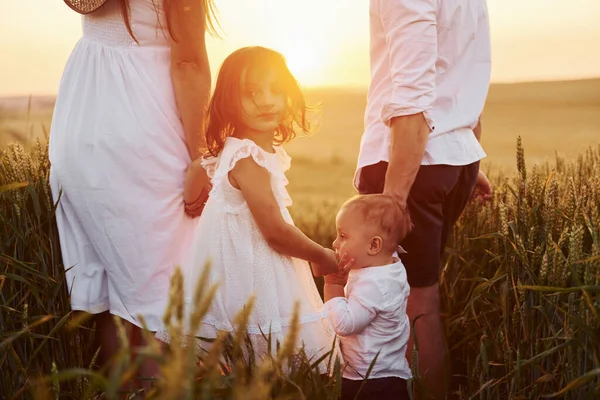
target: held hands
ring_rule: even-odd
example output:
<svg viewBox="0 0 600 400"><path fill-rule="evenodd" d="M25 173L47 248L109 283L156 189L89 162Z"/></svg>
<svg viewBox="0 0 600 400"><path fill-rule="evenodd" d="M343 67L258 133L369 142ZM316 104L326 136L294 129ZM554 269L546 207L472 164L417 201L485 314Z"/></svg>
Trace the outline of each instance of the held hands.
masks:
<svg viewBox="0 0 600 400"><path fill-rule="evenodd" d="M345 286L347 282L348 278L349 272L354 265L354 260L350 258L344 253L338 262L338 266L339 270L336 272L325 276L325 284L334 285L338 285Z"/></svg>
<svg viewBox="0 0 600 400"><path fill-rule="evenodd" d="M200 216L208 199L209 193L212 188L212 185L206 171L201 164L202 158L200 157L193 161L188 168L186 175L184 187L184 193L185 213L189 216L193 218Z"/></svg>
<svg viewBox="0 0 600 400"><path fill-rule="evenodd" d="M329 249L323 248L323 253L320 260L316 262L311 263L312 271L314 276L318 277L326 275L337 272L339 268L337 259L336 254L333 250Z"/></svg>
<svg viewBox="0 0 600 400"><path fill-rule="evenodd" d="M323 261L316 263L312 263L312 267L313 275L317 277L321 276L325 276L326 282L336 280L345 283L349 272L354 264L354 260L349 258L345 253L338 261L337 253L330 249L324 249Z"/></svg>

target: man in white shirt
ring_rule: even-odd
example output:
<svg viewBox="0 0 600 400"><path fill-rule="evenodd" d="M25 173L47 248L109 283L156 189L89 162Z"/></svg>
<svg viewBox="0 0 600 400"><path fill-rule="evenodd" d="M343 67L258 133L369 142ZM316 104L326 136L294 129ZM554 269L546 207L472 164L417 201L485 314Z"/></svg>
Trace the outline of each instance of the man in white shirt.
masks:
<svg viewBox="0 0 600 400"><path fill-rule="evenodd" d="M370 0L370 38L371 80L365 117L365 126L355 178L355 185L360 193L384 193L394 197L400 206L408 208L415 228L400 245L408 252L400 257L407 271L411 292L408 302L408 314L411 321L418 315L424 314L415 324L419 347L419 368L429 392L439 398L444 396L443 378L445 351L440 315L438 279L442 256L448 234L465 207L474 189L486 200L492 194L486 175L479 169L479 161L486 156L479 142L481 130L480 118L488 92L490 77L490 43L488 14L485 0ZM411 360L412 343L409 343L407 358Z"/></svg>

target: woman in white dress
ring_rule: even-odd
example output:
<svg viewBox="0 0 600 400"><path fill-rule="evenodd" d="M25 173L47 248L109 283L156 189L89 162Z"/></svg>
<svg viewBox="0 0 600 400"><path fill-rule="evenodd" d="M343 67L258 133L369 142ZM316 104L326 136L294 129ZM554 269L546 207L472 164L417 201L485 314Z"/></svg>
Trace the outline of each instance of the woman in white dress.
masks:
<svg viewBox="0 0 600 400"><path fill-rule="evenodd" d="M186 311L194 310L194 289L206 263L211 262L210 284L219 284L214 300L198 331L187 334L214 339L221 330L232 332L235 328L234 320L253 294L255 299L246 330L257 356L274 351L276 341L282 342L289 329L295 303L299 302L299 319L298 344L314 361L331 349L335 336L312 276L310 261L317 276L339 270L335 252L312 241L295 226L288 210L291 200L286 189L287 181L285 172L290 166L290 159L281 145L294 137L296 129L307 130L306 108L303 96L283 57L275 51L260 47L248 47L237 50L226 59L221 67L209 108L206 138L211 156L206 158L204 165L212 179L213 188L199 223L189 262L184 263ZM269 348L263 334L271 334L273 348ZM157 336L165 341L169 339L167 332L159 332Z"/></svg>
<svg viewBox="0 0 600 400"><path fill-rule="evenodd" d="M189 248L197 221L186 216L184 210L184 184L188 168L195 175L186 188L190 209L195 209L205 201L209 189L208 178L200 169L187 167L199 164L201 149L205 147L203 132L204 110L210 94L210 72L205 44L205 32L211 7L209 0L108 0L100 9L83 17L83 36L76 45L65 68L58 93L50 134L51 187L55 201L60 200L56 215L72 309L95 314L100 346L99 362L102 366L116 350L118 343L112 313L132 326L132 339L140 338L141 316L151 331L159 329L168 297L170 277L184 250Z"/></svg>

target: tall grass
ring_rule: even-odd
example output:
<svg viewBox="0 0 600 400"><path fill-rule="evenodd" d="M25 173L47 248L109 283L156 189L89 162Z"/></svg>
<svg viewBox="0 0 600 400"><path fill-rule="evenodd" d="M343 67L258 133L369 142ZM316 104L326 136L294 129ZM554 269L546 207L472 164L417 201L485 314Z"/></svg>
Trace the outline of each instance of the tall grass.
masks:
<svg viewBox="0 0 600 400"><path fill-rule="evenodd" d="M19 145L10 146L0 157L0 228L0 368L0 385L3 393L18 397L28 391L30 383L53 370L63 369L76 365L81 367L87 343L91 343L92 331L81 329L67 329L70 316L64 268L61 259L58 235L54 219L55 208L49 192L48 181L49 164L46 144L38 143L31 153L25 153ZM83 380L76 380L61 386L61 398L78 398L82 390Z"/></svg>
<svg viewBox="0 0 600 400"><path fill-rule="evenodd" d="M183 327L182 275L177 271L173 277L169 313L164 317L170 328L173 342L165 355L155 337L146 335L148 346L141 349L132 349L121 326L122 349L108 371L94 371L90 369L93 338L93 330L80 325L80 318L71 316L64 267L61 260L59 239L54 217L56 207L52 200L48 185L49 166L47 147L39 142L31 153L25 153L21 145L10 145L0 156L0 371L0 398L91 398L101 392L108 399L119 398L128 387L132 393L138 390L128 384L138 375L137 370L143 360L151 358L160 364L163 377L147 397L159 399L205 398L209 399L252 398L295 399L299 398L336 399L340 390L340 365L332 349L319 359L308 358L302 349L296 351L297 312L285 342L277 344L279 351L260 360L254 360L249 338L244 333L252 302L238 317L239 330L231 334L223 334L212 344L210 352L197 359L192 345L180 339ZM207 288L205 275L199 285L195 303L198 307L192 315L192 326L197 325L208 308L214 288ZM334 372L334 376L323 376L320 371L323 365ZM266 332L267 349L274 339Z"/></svg>
<svg viewBox="0 0 600 400"><path fill-rule="evenodd" d="M508 398L533 399L547 396L580 399L600 398L600 148L590 148L573 163L558 158L554 165L535 166L526 170L524 151L519 140L517 147L518 174L510 179L501 177L496 180L494 200L486 207L471 203L454 231L441 283L442 303L446 313L446 331L455 376L455 388L462 398L472 397L485 399Z"/></svg>
<svg viewBox="0 0 600 400"><path fill-rule="evenodd" d="M518 175L507 177L493 174L494 198L486 205L471 203L452 234L440 282L446 334L450 351L452 391L457 398L495 399L516 398L526 399L545 398L589 399L600 395L600 148L590 149L573 162L558 159L553 163L526 169L523 148L517 144ZM242 330L219 338L211 353L204 354L199 361L177 340L166 354L161 354L155 341L132 360L126 340L111 375L105 378L88 370L87 345L92 342L93 330L69 328L70 315L52 203L47 186L48 170L46 146L40 144L28 155L17 144L0 155L0 370L9 372L0 374L2 393L8 398L45 398L41 393L50 393L49 398L83 398L103 390L105 398L116 398L123 383L134 376L141 357L154 357L162 367L163 376L150 396L157 398L335 398L339 392L339 379L319 375L314 361L287 349L258 363L241 355L249 353ZM318 209L293 209L297 225L316 241L328 245L333 241L333 220L338 205L328 203ZM181 303L177 296L180 277L175 274L170 323L176 338L181 326ZM201 284L197 304L207 305L212 291ZM320 362L336 363L331 357ZM51 392L35 390L47 387ZM281 348L290 349L288 341Z"/></svg>
<svg viewBox="0 0 600 400"><path fill-rule="evenodd" d="M450 352L452 392L456 397L486 399L561 397L576 399L600 398L600 147L590 148L571 163L557 157L554 163L526 168L524 150L519 139L516 153L517 175L510 177L492 173L494 192L493 200L485 205L475 202L470 203L450 238L440 283L446 336ZM298 226L322 244L330 244L334 238L331 228L335 212L330 206L327 211L297 212L295 216Z"/></svg>

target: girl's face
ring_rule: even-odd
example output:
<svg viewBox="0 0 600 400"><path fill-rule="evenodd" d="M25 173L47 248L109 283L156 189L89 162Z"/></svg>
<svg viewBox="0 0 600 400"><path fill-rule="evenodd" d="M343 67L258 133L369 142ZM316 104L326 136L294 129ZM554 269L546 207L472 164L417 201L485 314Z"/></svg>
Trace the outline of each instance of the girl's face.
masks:
<svg viewBox="0 0 600 400"><path fill-rule="evenodd" d="M286 108L287 98L282 87L280 87L278 76L272 69L263 72L253 71L242 74L240 93L241 93L241 114L240 119L243 125L248 129L258 132L266 132L273 133L282 122L286 116Z"/></svg>

